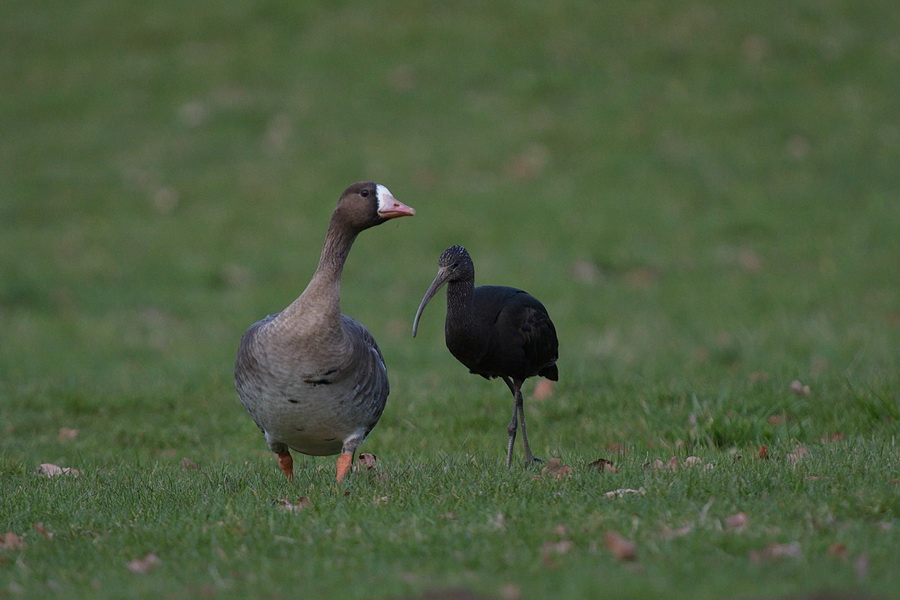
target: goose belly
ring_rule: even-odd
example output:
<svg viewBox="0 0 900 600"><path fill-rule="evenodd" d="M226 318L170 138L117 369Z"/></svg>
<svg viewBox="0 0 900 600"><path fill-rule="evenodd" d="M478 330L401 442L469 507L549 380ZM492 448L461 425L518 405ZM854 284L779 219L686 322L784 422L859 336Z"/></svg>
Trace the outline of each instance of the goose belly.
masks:
<svg viewBox="0 0 900 600"><path fill-rule="evenodd" d="M340 453L346 439L357 437L365 437L378 421L384 408L387 396L386 386L377 385L379 377L368 381L358 382L339 380L326 384L307 383L276 385L270 380L267 386L253 386L242 391L240 399L266 437L269 447L273 449L283 444L300 453L320 456Z"/></svg>

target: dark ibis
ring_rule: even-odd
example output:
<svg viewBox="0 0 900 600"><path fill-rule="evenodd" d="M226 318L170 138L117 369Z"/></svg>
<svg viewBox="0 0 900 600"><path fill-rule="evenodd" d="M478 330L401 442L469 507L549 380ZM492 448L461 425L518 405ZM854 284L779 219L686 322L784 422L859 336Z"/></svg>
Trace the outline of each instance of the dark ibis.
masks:
<svg viewBox="0 0 900 600"><path fill-rule="evenodd" d="M514 398L512 417L509 423L506 465L510 467L517 430L520 422L526 463L541 462L533 455L528 441L521 388L527 377L540 376L557 382L558 339L554 325L546 309L540 301L523 290L511 287L487 285L475 286L475 265L465 247L455 245L444 251L438 260L438 272L419 305L413 324L413 337L416 336L419 320L425 307L443 285L447 284L447 311L445 323L445 343L452 355L473 373L489 379L499 377L505 382Z"/></svg>
<svg viewBox="0 0 900 600"><path fill-rule="evenodd" d="M289 479L293 479L293 461L290 450L309 455L322 456L338 454L336 479L340 482L350 469L355 451L375 426L384 410L389 391L388 376L382 354L371 333L362 324L340 312L340 286L343 267L354 240L360 232L393 218L414 215L415 211L395 199L386 187L372 182L360 182L349 186L343 193L332 215L316 270L305 290L286 308L251 325L241 339L236 357L234 379L241 401L263 434L269 448L277 455L280 467Z"/></svg>

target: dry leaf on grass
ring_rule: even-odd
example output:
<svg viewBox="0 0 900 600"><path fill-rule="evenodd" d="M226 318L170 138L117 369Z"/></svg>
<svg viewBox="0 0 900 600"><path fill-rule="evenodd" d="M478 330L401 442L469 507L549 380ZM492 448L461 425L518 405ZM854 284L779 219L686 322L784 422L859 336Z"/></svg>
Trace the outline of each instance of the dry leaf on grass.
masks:
<svg viewBox="0 0 900 600"><path fill-rule="evenodd" d="M849 551L843 543L839 542L835 542L830 545L827 551L828 555L842 560L846 560L849 556Z"/></svg>
<svg viewBox="0 0 900 600"><path fill-rule="evenodd" d="M684 459L683 463L679 464L680 460L678 456L673 456L666 462L664 462L660 459L656 459L651 463L648 462L643 465L644 468L651 468L654 470L670 470L674 471L680 467L678 466L689 467L702 464L702 459L695 456L689 456ZM706 468L713 468L713 465L707 463Z"/></svg>
<svg viewBox="0 0 900 600"><path fill-rule="evenodd" d="M275 501L274 502L280 509L291 512L298 512L313 506L313 504L308 497L299 497L296 502L292 502L287 498L282 498Z"/></svg>
<svg viewBox="0 0 900 600"><path fill-rule="evenodd" d="M33 528L50 542L54 538L54 533L46 529L46 528L42 522L37 522L33 524Z"/></svg>
<svg viewBox="0 0 900 600"><path fill-rule="evenodd" d="M155 552L151 552L142 558L136 559L128 562L126 566L132 572L138 574L146 574L152 569L161 564L161 561Z"/></svg>
<svg viewBox="0 0 900 600"><path fill-rule="evenodd" d="M361 453L358 458L357 463L357 467L359 471L364 467L368 470L372 470L377 468L377 459L376 455L369 453Z"/></svg>
<svg viewBox="0 0 900 600"><path fill-rule="evenodd" d="M750 560L754 563L758 563L788 557L798 558L802 556L801 548L799 542L792 542L788 544L773 543L762 550L754 550L750 552Z"/></svg>
<svg viewBox="0 0 900 600"><path fill-rule="evenodd" d="M757 453L757 457L764 460L768 460L769 456L768 449L765 445L762 445L759 449Z"/></svg>
<svg viewBox="0 0 900 600"><path fill-rule="evenodd" d="M519 600L522 594L521 589L517 584L512 583L508 583L500 588L500 598L503 600Z"/></svg>
<svg viewBox="0 0 900 600"><path fill-rule="evenodd" d="M587 466L595 469L600 472L614 473L618 472L613 462L603 458L600 458L588 464Z"/></svg>
<svg viewBox="0 0 900 600"><path fill-rule="evenodd" d="M869 569L869 557L865 554L861 554L857 559L854 564L854 570L856 574L859 579L865 579L868 577Z"/></svg>
<svg viewBox="0 0 900 600"><path fill-rule="evenodd" d="M767 423L778 426L783 424L789 421L793 420L791 416L784 413L780 414L772 415L767 418Z"/></svg>
<svg viewBox="0 0 900 600"><path fill-rule="evenodd" d="M535 400L543 400L552 397L554 394L554 382L546 379L540 379L537 383L533 392L530 397Z"/></svg>
<svg viewBox="0 0 900 600"><path fill-rule="evenodd" d="M809 386L803 384L798 380L793 380L790 385L790 390L795 394L799 396L808 396L811 391Z"/></svg>
<svg viewBox="0 0 900 600"><path fill-rule="evenodd" d="M58 441L70 441L76 439L80 433L80 430L66 427L61 427L58 433Z"/></svg>
<svg viewBox="0 0 900 600"><path fill-rule="evenodd" d="M0 551L13 550L21 549L25 547L25 543L15 532L7 532L0 535Z"/></svg>
<svg viewBox="0 0 900 600"><path fill-rule="evenodd" d="M199 466L187 457L183 457L181 461L181 471L198 470Z"/></svg>
<svg viewBox="0 0 900 600"><path fill-rule="evenodd" d="M607 492L603 495L608 499L619 498L623 497L627 495L634 494L643 495L646 491L642 488L638 489L624 488L621 488Z"/></svg>
<svg viewBox="0 0 900 600"><path fill-rule="evenodd" d="M728 516L725 520L726 527L730 530L740 532L745 530L749 524L749 519L746 514L742 512L738 512L738 513Z"/></svg>
<svg viewBox="0 0 900 600"><path fill-rule="evenodd" d="M604 537L604 545L615 557L618 561L634 561L637 557L637 548L636 543L623 537L615 531L608 531Z"/></svg>
<svg viewBox="0 0 900 600"><path fill-rule="evenodd" d="M541 553L546 563L549 562L554 556L558 556L567 553L574 548L574 542L567 539L556 541L545 541L541 546Z"/></svg>
<svg viewBox="0 0 900 600"><path fill-rule="evenodd" d="M439 589L427 590L416 596L407 598L409 600L485 600L484 598L465 588L448 588L446 589Z"/></svg>
<svg viewBox="0 0 900 600"><path fill-rule="evenodd" d="M558 457L552 457L542 469L539 476L535 476L532 478L536 479L547 476L560 480L570 475L572 470L570 466L561 464L561 459Z"/></svg>
<svg viewBox="0 0 900 600"><path fill-rule="evenodd" d="M676 538L681 537L690 533L693 530L694 524L690 523L678 529L673 529L667 526L664 527L660 535L665 539L672 539Z"/></svg>
<svg viewBox="0 0 900 600"><path fill-rule="evenodd" d="M62 475L70 475L74 477L79 476L81 472L79 470L67 467L61 467L57 465L48 463L43 463L37 467L37 472L42 475L49 477L52 477Z"/></svg>
<svg viewBox="0 0 900 600"><path fill-rule="evenodd" d="M789 461L793 464L797 464L806 457L809 456L809 453L804 446L798 445L794 452L788 454L787 457Z"/></svg>

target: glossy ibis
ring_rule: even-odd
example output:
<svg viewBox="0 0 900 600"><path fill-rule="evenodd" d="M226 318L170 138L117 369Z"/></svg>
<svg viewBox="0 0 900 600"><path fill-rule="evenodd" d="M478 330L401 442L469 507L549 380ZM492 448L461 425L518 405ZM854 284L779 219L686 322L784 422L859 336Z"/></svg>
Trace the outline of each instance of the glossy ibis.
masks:
<svg viewBox="0 0 900 600"><path fill-rule="evenodd" d="M340 313L340 286L343 267L354 240L360 232L392 218L416 214L414 210L396 200L386 187L372 182L361 182L349 186L342 195L332 215L316 271L303 293L280 313L266 317L250 326L240 341L235 364L235 385L243 404L263 434L269 447L278 457L280 467L288 478L293 478L293 461L290 450L316 456L340 454L337 463L337 480L341 481L349 470L357 447L376 425L383 411L389 391L388 377L382 355L372 335L361 323Z"/></svg>
<svg viewBox="0 0 900 600"><path fill-rule="evenodd" d="M512 417L508 426L507 469L511 464L513 447L519 422L521 427L526 463L537 461L530 448L527 435L521 386L528 377L541 376L554 381L558 380L558 342L555 328L545 307L536 298L522 290L506 286L474 285L474 264L466 249L457 245L446 249L439 258L437 274L424 296L418 308L413 325L413 338L416 334L419 320L426 305L443 285L447 284L447 312L445 324L445 342L452 355L473 373L488 378L501 377L514 397Z"/></svg>

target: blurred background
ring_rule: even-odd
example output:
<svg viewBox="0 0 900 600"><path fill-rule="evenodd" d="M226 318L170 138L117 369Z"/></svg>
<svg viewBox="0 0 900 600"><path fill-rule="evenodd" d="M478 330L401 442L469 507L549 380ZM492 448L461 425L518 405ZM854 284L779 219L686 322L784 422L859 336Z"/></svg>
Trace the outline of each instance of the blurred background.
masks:
<svg viewBox="0 0 900 600"><path fill-rule="evenodd" d="M329 216L343 188L356 180L376 180L419 212L360 235L344 273L343 310L371 328L387 357L394 389L383 436L432 397L449 400L446 384L493 394L498 415L508 412L502 384L481 387L442 347L443 301L430 305L415 341L410 336L412 318L444 248L464 244L475 259L478 283L515 285L541 298L555 320L561 339L559 396L572 398L579 412L636 387L676 395L799 378L822 388L840 381L896 392L900 239L900 15L888 1L636 2L354 2L50 0L38 3L11 0L0 23L0 376L3 410L19 410L49 395L79 403L200 403L241 423L249 444L258 443L230 384L236 342L250 322L281 309L303 290L315 266Z"/></svg>

